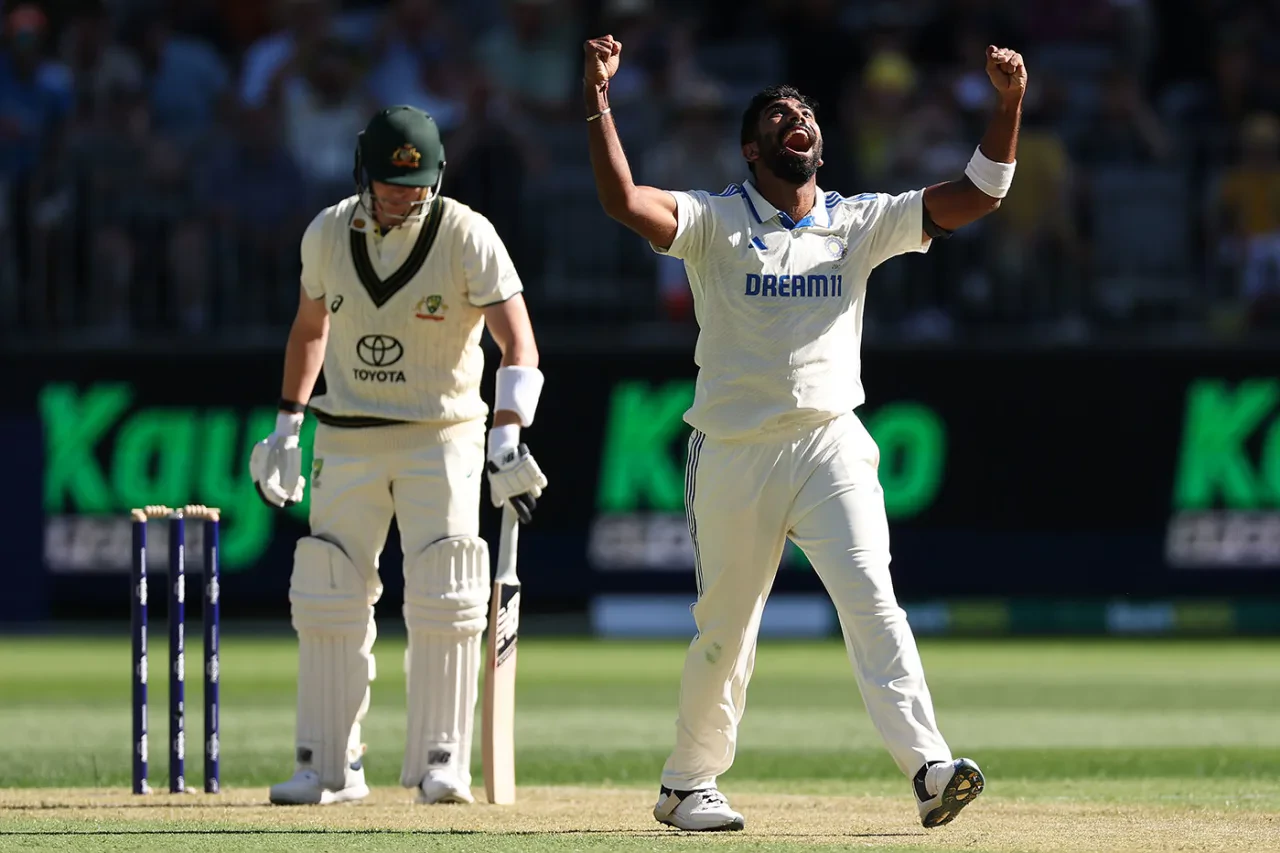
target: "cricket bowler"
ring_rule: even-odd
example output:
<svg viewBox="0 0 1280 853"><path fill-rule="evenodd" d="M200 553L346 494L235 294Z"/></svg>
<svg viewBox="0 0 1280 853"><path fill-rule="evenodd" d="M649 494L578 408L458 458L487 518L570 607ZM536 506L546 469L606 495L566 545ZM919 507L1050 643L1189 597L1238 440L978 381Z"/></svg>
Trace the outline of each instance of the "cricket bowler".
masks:
<svg viewBox="0 0 1280 853"><path fill-rule="evenodd" d="M383 591L377 567L393 515L398 523L404 558L408 728L400 782L423 803L472 803L470 761L481 647L491 586L488 549L479 535L480 481L486 472L493 505L510 504L527 524L547 481L519 435L532 422L544 381L519 277L500 238L485 216L440 193L446 158L435 121L420 109L395 105L376 114L356 142L354 195L318 213L303 235L300 303L288 338L276 429L251 452L250 471L264 501L281 508L300 500L304 490L299 439L305 408L317 418L311 478L310 534L297 542L290 586L292 623L299 641L295 774L269 791L275 804L331 804L367 797L360 732L374 678L374 606ZM486 438L487 406L478 393L485 361L480 343L486 325L503 354L496 381L493 427ZM326 393L310 399L322 366Z"/></svg>
<svg viewBox="0 0 1280 853"><path fill-rule="evenodd" d="M732 766L761 617L788 537L805 553L836 606L854 673L871 718L901 771L910 779L924 827L945 825L980 794L985 780L974 761L954 758L938 727L916 643L891 585L888 523L878 474L879 450L854 411L865 400L860 378L860 342L868 276L879 264L905 252L923 252L937 240L995 210L1011 185L1026 69L1018 52L992 46L986 50L986 71L999 96L993 118L961 179L897 195L866 193L849 197L817 188L815 176L822 163L823 139L811 101L789 86L772 87L753 97L742 118L741 145L750 175L719 194L662 190L634 184L614 123L607 88L620 63L621 43L606 35L585 43L584 94L591 160L600 201L607 214L649 241L656 252L684 260L700 330L694 357L699 368L693 404L684 417L691 426L685 492L687 518L695 555L697 635L688 651L682 675L674 750L665 764L654 815L659 822L687 830L742 830L745 822L717 789L717 778Z"/></svg>

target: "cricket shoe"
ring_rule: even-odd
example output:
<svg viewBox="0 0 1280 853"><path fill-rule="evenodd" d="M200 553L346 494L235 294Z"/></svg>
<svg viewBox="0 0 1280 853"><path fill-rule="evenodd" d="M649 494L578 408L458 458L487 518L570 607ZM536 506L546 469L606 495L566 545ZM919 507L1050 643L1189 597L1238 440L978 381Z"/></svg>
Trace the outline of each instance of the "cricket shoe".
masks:
<svg viewBox="0 0 1280 853"><path fill-rule="evenodd" d="M468 786L462 783L455 772L448 769L430 770L419 786L417 800L418 804L473 804L475 800Z"/></svg>
<svg viewBox="0 0 1280 853"><path fill-rule="evenodd" d="M369 793L361 761L357 760L350 765L345 774L344 785L341 789L335 790L324 787L318 773L309 767L299 768L290 780L271 786L269 797L271 803L278 805L325 805L356 801L367 797Z"/></svg>
<svg viewBox="0 0 1280 853"><path fill-rule="evenodd" d="M920 817L925 828L939 827L952 821L964 807L968 805L982 793L985 783L983 775L976 763L969 759L962 758L949 762L939 762L923 767L913 781Z"/></svg>
<svg viewBox="0 0 1280 853"><path fill-rule="evenodd" d="M745 828L745 818L730 807L725 797L715 788L686 791L674 791L664 786L660 790L660 795L652 813L658 822L687 831L739 831Z"/></svg>

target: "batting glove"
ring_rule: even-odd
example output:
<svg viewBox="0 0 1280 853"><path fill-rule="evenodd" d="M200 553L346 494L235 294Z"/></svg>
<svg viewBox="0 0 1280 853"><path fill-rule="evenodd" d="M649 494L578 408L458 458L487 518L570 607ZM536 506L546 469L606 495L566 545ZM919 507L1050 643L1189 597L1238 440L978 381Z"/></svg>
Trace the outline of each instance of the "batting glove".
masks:
<svg viewBox="0 0 1280 853"><path fill-rule="evenodd" d="M511 447L500 450L491 455L486 466L492 503L497 508L509 502L516 511L521 523L529 524L537 502L548 482L526 445L522 443L515 447Z"/></svg>
<svg viewBox="0 0 1280 853"><path fill-rule="evenodd" d="M281 412L277 417L276 430L269 436L255 445L251 453L249 468L260 498L271 507L282 508L292 506L302 499L305 487L305 479L301 473L302 457L300 445L300 433L303 420L303 414L289 414Z"/></svg>

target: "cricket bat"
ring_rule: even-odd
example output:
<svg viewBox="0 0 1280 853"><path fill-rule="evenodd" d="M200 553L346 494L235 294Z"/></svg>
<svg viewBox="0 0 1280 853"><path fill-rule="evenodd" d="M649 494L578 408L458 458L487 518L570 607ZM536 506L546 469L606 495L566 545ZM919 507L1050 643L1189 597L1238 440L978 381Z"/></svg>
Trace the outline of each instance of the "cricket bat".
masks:
<svg viewBox="0 0 1280 853"><path fill-rule="evenodd" d="M509 505L504 505L497 563L490 604L489 633L485 664L485 686L482 728L482 758L487 798L491 804L510 804L515 802L514 720L517 646L519 622L520 586L516 570L519 520L516 511Z"/></svg>

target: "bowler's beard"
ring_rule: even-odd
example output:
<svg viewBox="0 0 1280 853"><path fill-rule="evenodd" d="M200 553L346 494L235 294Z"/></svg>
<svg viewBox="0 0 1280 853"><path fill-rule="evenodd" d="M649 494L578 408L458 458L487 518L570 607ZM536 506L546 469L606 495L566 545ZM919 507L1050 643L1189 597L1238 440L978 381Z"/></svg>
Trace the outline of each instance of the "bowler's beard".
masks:
<svg viewBox="0 0 1280 853"><path fill-rule="evenodd" d="M822 139L816 139L812 148L803 157L788 151L778 140L760 148L760 162L776 177L785 182L799 186L808 182L817 173L822 156Z"/></svg>

